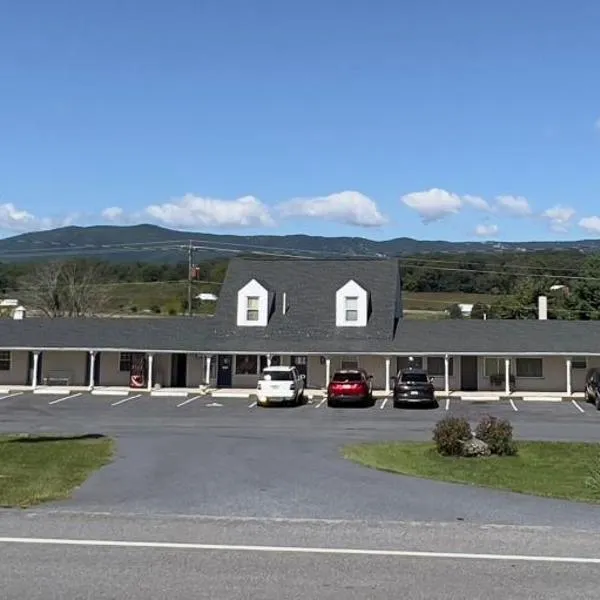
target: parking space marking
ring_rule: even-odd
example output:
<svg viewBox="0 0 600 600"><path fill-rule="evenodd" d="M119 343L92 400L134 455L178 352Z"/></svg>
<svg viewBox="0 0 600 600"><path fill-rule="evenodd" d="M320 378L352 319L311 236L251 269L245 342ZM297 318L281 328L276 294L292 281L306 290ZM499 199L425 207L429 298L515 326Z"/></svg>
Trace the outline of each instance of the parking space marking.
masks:
<svg viewBox="0 0 600 600"><path fill-rule="evenodd" d="M446 400L445 406L445 410L448 411L450 407L450 397L447 397Z"/></svg>
<svg viewBox="0 0 600 600"><path fill-rule="evenodd" d="M64 397L50 401L48 404L51 405L57 404L67 400L81 396L82 394L81 392L73 394L69 395L68 395Z"/></svg>
<svg viewBox="0 0 600 600"><path fill-rule="evenodd" d="M201 395L197 395L182 402L176 405L177 407L178 408L186 405L198 399L204 397Z"/></svg>
<svg viewBox="0 0 600 600"><path fill-rule="evenodd" d="M575 408L581 412L581 413L585 413L585 410L579 405L575 399L572 399L571 402Z"/></svg>
<svg viewBox="0 0 600 600"><path fill-rule="evenodd" d="M511 406L515 412L519 412L517 411L519 410L514 401L511 397L509 400Z"/></svg>
<svg viewBox="0 0 600 600"><path fill-rule="evenodd" d="M0 400L8 399L23 394L23 392L21 391L13 393L0 397Z"/></svg>
<svg viewBox="0 0 600 600"><path fill-rule="evenodd" d="M383 401L380 407L380 409L384 409L389 399L389 397L386 397Z"/></svg>
<svg viewBox="0 0 600 600"><path fill-rule="evenodd" d="M323 406L327 399L328 398L324 397L323 398L319 403L315 405L315 408L319 408Z"/></svg>
<svg viewBox="0 0 600 600"><path fill-rule="evenodd" d="M111 404L111 406L117 406L134 399L138 398L142 396L142 394L138 394L136 395L127 397Z"/></svg>
<svg viewBox="0 0 600 600"><path fill-rule="evenodd" d="M256 402L258 401L255 401L249 405L249 406L247 407L251 409L256 407L258 403Z"/></svg>

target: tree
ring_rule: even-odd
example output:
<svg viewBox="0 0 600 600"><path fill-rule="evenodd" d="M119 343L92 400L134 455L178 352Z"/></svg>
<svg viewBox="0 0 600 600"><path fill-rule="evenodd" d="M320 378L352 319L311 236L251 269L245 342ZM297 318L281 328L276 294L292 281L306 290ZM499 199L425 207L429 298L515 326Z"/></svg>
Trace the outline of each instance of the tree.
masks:
<svg viewBox="0 0 600 600"><path fill-rule="evenodd" d="M486 316L489 311L489 307L482 303L478 302L473 305L470 316L471 319L478 319L482 320Z"/></svg>
<svg viewBox="0 0 600 600"><path fill-rule="evenodd" d="M447 310L448 314L451 319L461 319L463 318L463 314L461 308L457 303L450 305Z"/></svg>
<svg viewBox="0 0 600 600"><path fill-rule="evenodd" d="M108 297L106 290L102 289L103 277L102 269L100 265L77 261L51 262L41 264L29 275L23 278L21 285L22 295L25 305L51 318L62 317L83 317L96 315L105 307Z"/></svg>

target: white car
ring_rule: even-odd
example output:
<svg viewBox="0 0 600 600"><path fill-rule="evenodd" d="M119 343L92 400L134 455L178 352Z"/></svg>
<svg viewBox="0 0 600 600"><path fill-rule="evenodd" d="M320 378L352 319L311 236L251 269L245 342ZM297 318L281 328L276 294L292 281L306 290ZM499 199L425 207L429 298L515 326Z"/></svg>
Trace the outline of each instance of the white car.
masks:
<svg viewBox="0 0 600 600"><path fill-rule="evenodd" d="M302 404L304 400L305 382L305 376L298 373L296 367L290 366L272 366L264 369L257 384L257 402L259 406L264 406L272 404L277 404L290 403L298 405Z"/></svg>

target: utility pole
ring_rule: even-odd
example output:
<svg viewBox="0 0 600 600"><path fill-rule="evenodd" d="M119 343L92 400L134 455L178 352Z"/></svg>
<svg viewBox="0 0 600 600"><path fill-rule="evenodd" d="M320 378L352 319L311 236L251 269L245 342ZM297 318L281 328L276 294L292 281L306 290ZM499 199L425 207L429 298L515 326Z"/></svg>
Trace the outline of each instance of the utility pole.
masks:
<svg viewBox="0 0 600 600"><path fill-rule="evenodd" d="M192 316L192 278L193 256L193 247L191 239L188 246L188 305L187 310L188 316Z"/></svg>

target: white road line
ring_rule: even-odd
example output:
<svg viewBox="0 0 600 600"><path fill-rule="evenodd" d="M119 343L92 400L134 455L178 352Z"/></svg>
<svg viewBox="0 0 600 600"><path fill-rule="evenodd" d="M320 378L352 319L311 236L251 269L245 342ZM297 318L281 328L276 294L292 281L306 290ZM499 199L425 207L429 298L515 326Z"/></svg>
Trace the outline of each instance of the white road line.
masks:
<svg viewBox="0 0 600 600"><path fill-rule="evenodd" d="M13 393L0 397L0 400L2 400L14 397L23 394L23 392L21 391L19 392Z"/></svg>
<svg viewBox="0 0 600 600"><path fill-rule="evenodd" d="M316 405L315 404L315 408L319 408L326 402L327 398L326 397L322 397L324 398Z"/></svg>
<svg viewBox="0 0 600 600"><path fill-rule="evenodd" d="M575 408L581 412L581 413L585 413L585 410L575 401L577 400L572 399L571 402Z"/></svg>
<svg viewBox="0 0 600 600"><path fill-rule="evenodd" d="M445 410L448 411L450 407L450 397L447 397L446 399Z"/></svg>
<svg viewBox="0 0 600 600"><path fill-rule="evenodd" d="M380 407L380 409L384 409L389 399L387 396L383 401Z"/></svg>
<svg viewBox="0 0 600 600"><path fill-rule="evenodd" d="M519 410L514 401L511 397L509 400L511 406L515 412L519 412L517 411Z"/></svg>
<svg viewBox="0 0 600 600"><path fill-rule="evenodd" d="M584 557L537 555L512 555L500 554L445 552L434 551L388 550L345 548L274 546L164 542L129 541L113 540L88 540L45 538L0 537L0 544L13 544L59 546L92 547L125 548L158 549L242 552L281 553L336 555L372 556L412 558L479 560L496 561L554 563L587 564L600 565L600 557Z"/></svg>
<svg viewBox="0 0 600 600"><path fill-rule="evenodd" d="M138 395L129 396L113 403L112 402L111 406L117 406L134 399L138 398L142 396L142 394L136 394Z"/></svg>
<svg viewBox="0 0 600 600"><path fill-rule="evenodd" d="M81 396L83 394L80 392L78 393L72 394L61 398L50 401L48 404L51 405L57 404L64 401Z"/></svg>
<svg viewBox="0 0 600 600"><path fill-rule="evenodd" d="M255 408L257 405L257 401L255 401L249 405L248 408Z"/></svg>
<svg viewBox="0 0 600 600"><path fill-rule="evenodd" d="M182 402L178 404L177 405L178 408L190 403L198 399L204 397L201 395L197 395Z"/></svg>

